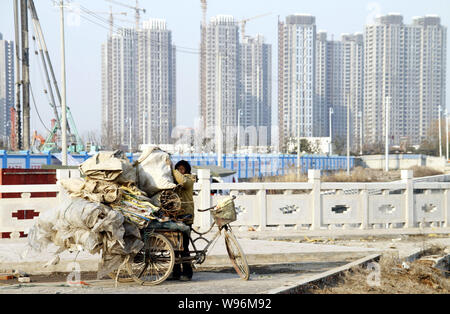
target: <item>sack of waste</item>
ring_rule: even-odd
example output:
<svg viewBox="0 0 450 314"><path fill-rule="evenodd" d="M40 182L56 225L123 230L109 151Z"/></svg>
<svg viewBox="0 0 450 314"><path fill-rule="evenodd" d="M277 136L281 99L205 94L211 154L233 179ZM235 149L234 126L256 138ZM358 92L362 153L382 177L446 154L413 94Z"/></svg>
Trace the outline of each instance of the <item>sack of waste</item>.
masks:
<svg viewBox="0 0 450 314"><path fill-rule="evenodd" d="M94 180L110 181L114 181L119 184L136 183L136 170L122 151L117 150L112 152L100 152L88 159L80 165L80 170L82 174Z"/></svg>
<svg viewBox="0 0 450 314"><path fill-rule="evenodd" d="M137 162L137 181L139 189L144 191L151 197L163 189L172 189L176 187L172 173L170 155L157 147L148 147L141 155Z"/></svg>
<svg viewBox="0 0 450 314"><path fill-rule="evenodd" d="M89 201L79 198L66 198L56 207L47 211L37 218L35 225L30 230L28 236L28 244L34 251L41 252L46 249L48 245L52 243L58 247L54 257L47 265L53 265L59 262L59 254L65 251L78 251L83 250L93 254L102 253L102 259L99 265L98 278L102 278L106 274L116 269L128 254L136 254L144 245L141 239L138 227L129 221L119 212L104 204Z"/></svg>
<svg viewBox="0 0 450 314"><path fill-rule="evenodd" d="M52 243L60 247L61 251L67 250L71 251L78 250L80 246L84 249L92 254L96 254L100 251L103 239L98 235L107 236L110 240L121 242L125 231L123 227L124 217L109 207L103 204L90 202L79 198L73 199L66 199L58 206L46 212L37 219L35 224L30 230L28 237L28 244L37 251L41 251L46 248L48 244Z"/></svg>
<svg viewBox="0 0 450 314"><path fill-rule="evenodd" d="M98 279L119 268L128 256L136 254L143 248L144 244L141 238L141 230L150 225L154 226L163 223L163 227L180 228L184 226L168 222L169 218L161 208L153 203L158 192L176 187L172 174L170 155L155 147L144 152L138 162L133 166L121 151L99 153L80 165L80 170L84 177L61 180L59 182L63 189L60 195L61 203L53 209L45 212L38 217L35 224L30 230L28 237L29 246L36 251L42 251L51 243L59 247L54 258L46 265L56 265L59 261L59 254L64 251L78 251L83 250L93 254L101 253L101 259L98 270Z"/></svg>
<svg viewBox="0 0 450 314"><path fill-rule="evenodd" d="M116 202L121 196L119 186L119 184L115 182L102 180L97 180L86 177L86 179L78 178L63 179L59 181L62 187L68 191L72 197L77 197L85 199L94 202L107 203L105 204Z"/></svg>

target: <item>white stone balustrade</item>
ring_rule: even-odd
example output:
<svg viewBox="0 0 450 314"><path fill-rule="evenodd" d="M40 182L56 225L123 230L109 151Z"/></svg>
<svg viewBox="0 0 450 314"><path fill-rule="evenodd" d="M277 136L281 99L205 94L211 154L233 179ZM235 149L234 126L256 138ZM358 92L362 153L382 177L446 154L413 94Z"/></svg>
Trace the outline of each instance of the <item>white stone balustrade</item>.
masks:
<svg viewBox="0 0 450 314"><path fill-rule="evenodd" d="M450 204L448 194L450 187L450 182L431 182L433 178L429 178L424 182L413 178L411 170L402 170L402 181L375 183L342 183L320 182L320 170L309 170L308 175L308 182L300 183L211 183L207 180L208 170L200 170L202 179L194 186L198 194L195 198L196 208L206 208L214 205L222 198L229 194L237 195L235 202L238 214L238 220L231 225L238 226L252 226L262 230L270 228L292 228L296 230L306 229L313 230L341 228L357 228L362 229L387 228L449 227ZM202 228L209 223L210 216L202 220L198 217L198 221L203 221ZM211 195L211 191L218 191L219 193ZM207 196L207 200L202 200L203 196ZM202 182L208 182L205 186Z"/></svg>
<svg viewBox="0 0 450 314"><path fill-rule="evenodd" d="M333 183L320 181L320 170L310 170L308 174L308 182L296 183L273 183L269 182L255 183L211 183L209 170L198 169L198 181L194 187L195 191L194 202L197 209L208 208L218 203L219 200L231 194L237 196L235 201L238 218L232 225L246 228L251 226L258 230L291 228L297 230L346 229L403 228L436 227L449 227L450 206L449 199L450 182L433 182L431 177L423 181L412 178L412 171L406 170L402 171L402 180L394 182L370 183ZM22 198L0 198L0 237L5 234L14 237L26 234L39 214L56 206L59 202L58 197L30 198L31 192L60 192L60 186L56 185L40 185L0 186L0 193L22 192ZM196 212L194 224L202 230L208 229L212 220L209 212ZM78 170L57 170L57 179L80 176Z"/></svg>

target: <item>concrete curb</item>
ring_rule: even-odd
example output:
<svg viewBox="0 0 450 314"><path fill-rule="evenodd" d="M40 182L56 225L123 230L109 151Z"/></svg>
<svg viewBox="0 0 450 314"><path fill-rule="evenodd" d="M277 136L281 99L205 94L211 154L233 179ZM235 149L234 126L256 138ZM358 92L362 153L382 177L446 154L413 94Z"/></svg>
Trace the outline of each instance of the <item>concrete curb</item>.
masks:
<svg viewBox="0 0 450 314"><path fill-rule="evenodd" d="M381 229L381 228L365 230L359 229L334 229L330 230L326 229L322 230L299 230L279 229L260 231L247 231L236 229L238 230L233 229L233 231L237 237L248 239L272 240L300 239L306 237L311 238L331 238L335 239L348 238L366 238L364 237L390 238L393 236L420 236L441 235L441 236L450 234L450 227L444 227L442 228L407 228Z"/></svg>
<svg viewBox="0 0 450 314"><path fill-rule="evenodd" d="M443 271L444 275L444 276L449 277L450 275L449 271L450 263L450 254L448 254L436 260L435 264L434 268L435 267Z"/></svg>
<svg viewBox="0 0 450 314"><path fill-rule="evenodd" d="M317 275L312 276L306 279L300 281L292 285L277 288L267 291L266 294L293 294L301 292L306 286L315 283L326 281L334 277L338 276L344 272L354 267L364 265L370 262L379 260L382 254L373 254L357 260L340 267L331 270Z"/></svg>

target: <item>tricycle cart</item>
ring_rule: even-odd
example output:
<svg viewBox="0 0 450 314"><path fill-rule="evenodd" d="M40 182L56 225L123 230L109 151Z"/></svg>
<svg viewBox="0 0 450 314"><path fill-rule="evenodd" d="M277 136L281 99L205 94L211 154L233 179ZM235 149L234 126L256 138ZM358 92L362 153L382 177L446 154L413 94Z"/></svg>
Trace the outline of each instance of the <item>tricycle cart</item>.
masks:
<svg viewBox="0 0 450 314"><path fill-rule="evenodd" d="M199 236L192 240L192 231L189 240L193 249L187 257L180 257L183 250L183 235L181 231L176 231L165 229L155 229L147 228L141 231L143 241L145 244L141 251L136 255L127 257L122 267L115 273L110 276L121 282L134 281L143 285L156 285L165 281L171 274L175 264L190 262L194 264L201 264L205 261L208 251L219 237L223 234L228 255L234 268L240 277L245 280L249 280L250 274L249 267L244 253L232 231L230 223L236 220L236 215L234 203L235 195L208 209L198 211L202 212L210 210L214 219L214 221L207 232L201 233L191 230ZM215 224L219 229L209 241L203 236L211 231ZM206 243L205 247L201 250L197 248L198 244L202 241ZM122 272L124 267L127 272Z"/></svg>

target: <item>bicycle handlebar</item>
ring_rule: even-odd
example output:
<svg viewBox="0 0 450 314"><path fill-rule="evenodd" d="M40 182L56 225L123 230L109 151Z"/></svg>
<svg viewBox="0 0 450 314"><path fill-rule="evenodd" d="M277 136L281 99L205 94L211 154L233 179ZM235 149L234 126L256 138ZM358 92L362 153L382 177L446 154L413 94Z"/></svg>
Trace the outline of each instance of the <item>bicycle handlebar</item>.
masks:
<svg viewBox="0 0 450 314"><path fill-rule="evenodd" d="M199 209L196 211L201 212L205 212L215 208L217 205L213 206L209 208L203 209L204 210L200 209ZM233 200L237 199L236 198L236 196L234 195L230 198Z"/></svg>

